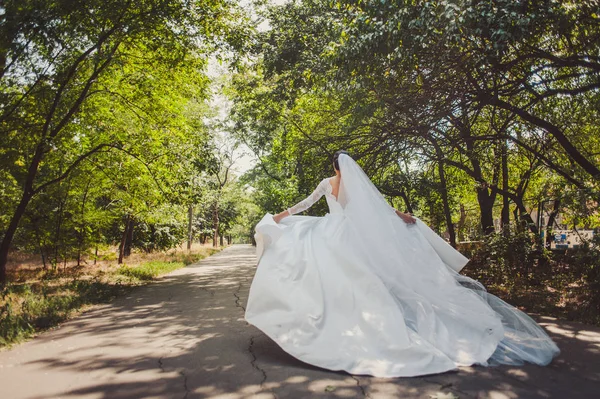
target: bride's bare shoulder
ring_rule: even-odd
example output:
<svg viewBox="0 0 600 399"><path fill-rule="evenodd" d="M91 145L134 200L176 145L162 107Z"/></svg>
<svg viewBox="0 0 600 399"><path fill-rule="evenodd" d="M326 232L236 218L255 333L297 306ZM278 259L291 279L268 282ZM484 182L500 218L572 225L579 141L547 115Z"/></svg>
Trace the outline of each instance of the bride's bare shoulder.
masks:
<svg viewBox="0 0 600 399"><path fill-rule="evenodd" d="M326 181L333 187L337 187L340 183L340 181L338 177L337 176L333 176L326 179Z"/></svg>

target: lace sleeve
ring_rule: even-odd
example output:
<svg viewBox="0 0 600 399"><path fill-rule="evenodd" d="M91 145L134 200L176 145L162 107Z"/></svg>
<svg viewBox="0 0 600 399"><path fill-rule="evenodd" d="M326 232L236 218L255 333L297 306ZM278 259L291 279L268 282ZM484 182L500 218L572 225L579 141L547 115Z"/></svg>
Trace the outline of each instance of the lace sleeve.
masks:
<svg viewBox="0 0 600 399"><path fill-rule="evenodd" d="M309 196L292 207L288 209L288 214L293 215L302 212L308 209L324 195L326 194L327 190L327 185L331 183L329 183L328 179L323 179L317 187Z"/></svg>

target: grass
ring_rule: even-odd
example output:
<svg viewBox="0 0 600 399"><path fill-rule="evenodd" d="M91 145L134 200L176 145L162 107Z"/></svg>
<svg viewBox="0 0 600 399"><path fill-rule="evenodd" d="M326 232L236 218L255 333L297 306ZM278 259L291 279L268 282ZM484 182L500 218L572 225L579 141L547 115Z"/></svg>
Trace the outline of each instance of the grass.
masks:
<svg viewBox="0 0 600 399"><path fill-rule="evenodd" d="M0 306L0 347L6 347L34 336L36 332L42 331L57 325L66 320L87 306L107 302L119 295L126 293L134 285L132 280L130 284L123 284L120 280L109 281L95 277L88 280L74 280L66 282L58 281L46 281L28 284L9 284L1 291Z"/></svg>
<svg viewBox="0 0 600 399"><path fill-rule="evenodd" d="M137 267L124 266L119 268L117 272L122 275L137 279L143 281L149 281L162 274L165 274L183 267L186 265L182 262L174 262L153 261L147 262Z"/></svg>
<svg viewBox="0 0 600 399"><path fill-rule="evenodd" d="M114 267L108 270L89 270L83 271L73 268L62 271L24 270L20 273L13 274L12 282L0 290L0 348L8 347L33 337L36 333L54 327L93 305L107 302L130 291L134 287L148 283L160 276L198 261L219 251L211 248L204 248L196 253L185 253L157 254L158 260L145 260L136 265Z"/></svg>

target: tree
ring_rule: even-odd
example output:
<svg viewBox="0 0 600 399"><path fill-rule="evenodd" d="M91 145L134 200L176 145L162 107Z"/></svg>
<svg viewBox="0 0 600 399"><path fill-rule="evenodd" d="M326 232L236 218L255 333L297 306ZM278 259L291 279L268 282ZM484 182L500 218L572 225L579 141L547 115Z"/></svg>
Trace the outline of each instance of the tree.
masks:
<svg viewBox="0 0 600 399"><path fill-rule="evenodd" d="M88 131L81 114L101 103L117 102L135 114L142 93L149 94L153 86L139 70L147 71L159 65L174 69L218 43L226 43L220 37L237 41L241 35L229 33L229 5L226 1L207 2L152 1L137 3L114 1L46 2L30 1L5 1L0 46L0 131L3 136L1 162L8 172L16 200L5 203L11 208L0 246L0 283L5 281L8 252L20 222L33 198L53 185L65 180L87 161L117 150L128 151L126 132L113 129L101 120ZM133 100L113 89L109 83L133 86L138 97ZM56 160L61 158L65 160L58 169ZM109 105L103 115L111 112ZM110 81L109 76L120 81ZM200 70L196 71L201 80Z"/></svg>

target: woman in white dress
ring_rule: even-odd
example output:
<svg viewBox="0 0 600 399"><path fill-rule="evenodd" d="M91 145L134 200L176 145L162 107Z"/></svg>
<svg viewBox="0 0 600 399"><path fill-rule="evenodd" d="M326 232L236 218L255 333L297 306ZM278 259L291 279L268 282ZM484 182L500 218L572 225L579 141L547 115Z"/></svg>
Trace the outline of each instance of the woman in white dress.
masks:
<svg viewBox="0 0 600 399"><path fill-rule="evenodd" d="M413 376L445 372L458 366L532 363L546 366L560 350L540 326L527 315L487 292L480 283L457 273L469 261L420 221L391 207L355 161L344 151L339 151L333 160L336 176L323 180L309 197L276 216L267 214L256 227L258 266L250 291L245 317L286 351L304 362L324 368L380 377ZM326 197L330 212L323 217L293 216L311 207L322 195Z"/></svg>

